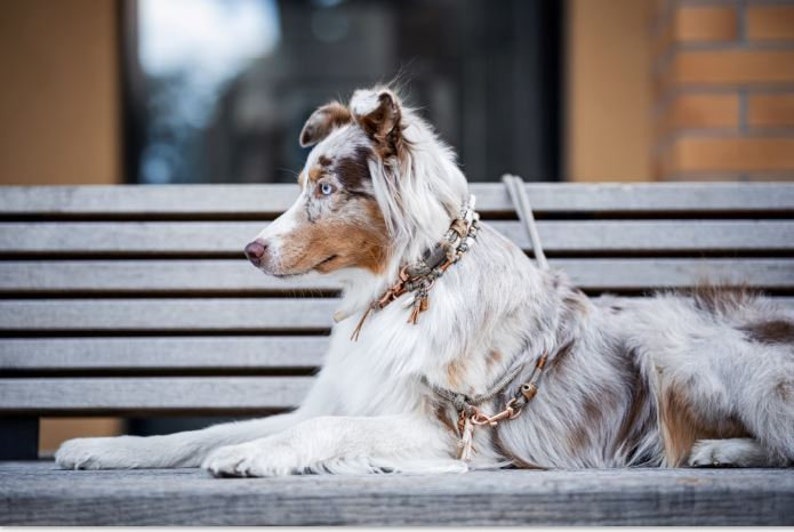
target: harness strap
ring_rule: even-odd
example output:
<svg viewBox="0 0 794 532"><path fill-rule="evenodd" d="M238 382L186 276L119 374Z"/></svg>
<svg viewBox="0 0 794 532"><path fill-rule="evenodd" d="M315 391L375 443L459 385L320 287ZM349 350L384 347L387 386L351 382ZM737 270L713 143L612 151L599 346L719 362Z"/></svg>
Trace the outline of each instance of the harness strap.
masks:
<svg viewBox="0 0 794 532"><path fill-rule="evenodd" d="M548 352L543 352L537 361L529 380L522 384L509 400L505 404L504 409L490 416L481 411L477 406L499 395L518 375L525 365L519 356L510 370L506 373L484 393L472 397L433 385L422 375L422 381L433 393L452 404L458 414L458 428L460 436L459 447L459 458L467 462L471 459L473 451L473 432L475 426L487 426L494 427L500 422L514 419L520 415L522 411L536 396L548 357ZM520 219L528 233L538 266L541 270L548 270L549 266L543 250L530 204L522 179L516 175L504 174L502 178Z"/></svg>
<svg viewBox="0 0 794 532"><path fill-rule="evenodd" d="M500 379L495 383L484 393L471 397L445 388L439 387L431 383L423 375L421 379L424 385L431 389L435 394L452 404L456 411L469 414L473 414L477 406L491 399L503 391L518 374L524 366L523 361L517 360L509 371Z"/></svg>

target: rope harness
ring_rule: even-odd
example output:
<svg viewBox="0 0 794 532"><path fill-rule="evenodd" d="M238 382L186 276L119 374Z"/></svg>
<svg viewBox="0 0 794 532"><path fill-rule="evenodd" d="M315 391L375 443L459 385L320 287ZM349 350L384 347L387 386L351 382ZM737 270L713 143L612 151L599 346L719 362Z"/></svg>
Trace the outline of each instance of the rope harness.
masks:
<svg viewBox="0 0 794 532"><path fill-rule="evenodd" d="M473 438L474 428L478 426L496 427L500 422L512 420L518 417L529 403L535 398L548 358L548 352L544 351L538 359L528 381L522 384L499 412L489 416L479 409L479 405L493 398L502 392L519 373L523 366L523 361L518 360L510 370L485 393L472 397L432 385L423 376L422 381L438 396L452 404L458 414L457 427L460 438L458 443L459 459L470 462L473 454ZM534 254L540 270L548 270L549 266L542 247L529 200L522 179L517 176L505 174L502 178L520 219L528 233Z"/></svg>
<svg viewBox="0 0 794 532"><path fill-rule="evenodd" d="M491 399L504 390L517 375L523 367L522 360L518 363L485 393L472 397L443 388L435 386L422 377L422 382L432 390L438 396L452 404L458 414L457 427L460 438L458 445L458 458L465 461L469 461L473 453L473 432L475 426L483 426L496 427L499 422L515 419L522 413L524 407L536 396L547 360L545 351L537 361L529 380L520 386L514 395L507 401L503 410L490 416L481 411L477 406Z"/></svg>

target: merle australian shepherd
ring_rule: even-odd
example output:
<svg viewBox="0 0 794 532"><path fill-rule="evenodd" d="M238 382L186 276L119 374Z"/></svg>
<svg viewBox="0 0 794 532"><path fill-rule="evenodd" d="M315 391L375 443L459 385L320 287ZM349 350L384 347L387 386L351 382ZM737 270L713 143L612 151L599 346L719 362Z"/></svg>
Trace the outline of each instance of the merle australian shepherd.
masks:
<svg viewBox="0 0 794 532"><path fill-rule="evenodd" d="M216 476L269 476L301 473L454 472L493 467L588 468L639 466L789 466L794 458L794 316L787 310L745 291L707 287L688 294L664 293L648 299L587 298L562 272L538 269L516 245L479 220L453 151L388 86L356 91L347 105L335 102L319 107L309 118L300 136L302 146L314 146L298 179L301 192L294 205L246 246L247 258L264 273L278 278L331 273L345 288L323 368L302 405L295 412L164 436L73 439L65 443L55 456L63 468L203 467Z"/></svg>

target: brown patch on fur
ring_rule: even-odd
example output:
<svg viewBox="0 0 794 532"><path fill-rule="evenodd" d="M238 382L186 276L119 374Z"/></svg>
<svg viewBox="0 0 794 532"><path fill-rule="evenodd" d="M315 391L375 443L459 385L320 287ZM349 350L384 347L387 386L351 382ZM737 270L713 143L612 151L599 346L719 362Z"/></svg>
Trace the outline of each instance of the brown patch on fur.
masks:
<svg viewBox="0 0 794 532"><path fill-rule="evenodd" d="M343 218L310 224L302 224L287 237L291 245L282 250L282 263L289 273L313 270L326 274L347 267L358 267L369 270L377 274L384 271L388 257L389 241L387 228L380 210L375 201L370 199L358 199L363 213L367 221L363 222L361 216L353 217L349 220Z"/></svg>
<svg viewBox="0 0 794 532"><path fill-rule="evenodd" d="M310 183L315 183L323 176L324 170L321 166L314 166L308 170L308 176Z"/></svg>
<svg viewBox="0 0 794 532"><path fill-rule="evenodd" d="M318 164L323 167L328 167L333 163L332 159L324 155L320 155L318 158Z"/></svg>
<svg viewBox="0 0 794 532"><path fill-rule="evenodd" d="M701 439L714 439L747 437L749 435L746 428L734 415L718 422L707 420L697 412L687 397L683 389L678 385L670 384L662 390L659 408L661 427L667 465L675 467L681 466L687 459L695 442Z"/></svg>
<svg viewBox="0 0 794 532"><path fill-rule="evenodd" d="M734 286L704 283L697 286L691 291L691 296L697 308L712 314L725 314L749 304L757 297L757 294L745 286Z"/></svg>
<svg viewBox="0 0 794 532"><path fill-rule="evenodd" d="M357 120L364 132L375 142L377 154L383 159L399 154L405 141L402 135L403 126L401 122L401 109L390 93L383 91L378 98L378 107L368 114L363 116L356 116Z"/></svg>
<svg viewBox="0 0 794 532"><path fill-rule="evenodd" d="M783 320L770 320L772 321L761 322L744 326L739 329L748 334L749 338L756 342L769 344L788 343L794 343L794 323Z"/></svg>
<svg viewBox="0 0 794 532"><path fill-rule="evenodd" d="M791 381L781 380L774 388L775 393L778 395L783 402L787 402L793 398L794 394L794 385Z"/></svg>
<svg viewBox="0 0 794 532"><path fill-rule="evenodd" d="M569 440L571 448L574 453L580 452L590 446L591 442L590 435L586 427L596 426L603 416L604 405L602 403L603 397L587 397L583 405L583 422L576 427L571 434Z"/></svg>
<svg viewBox="0 0 794 532"><path fill-rule="evenodd" d="M526 461L513 454L503 443L499 435L499 431L498 426L490 431L492 446L500 456L510 461L513 466L522 469L532 469L543 470L548 469Z"/></svg>
<svg viewBox="0 0 794 532"><path fill-rule="evenodd" d="M443 426L451 432L456 435L458 435L458 430L456 420L450 417L449 413L449 409L444 405L440 403L436 403L433 409L433 413L437 420L440 421Z"/></svg>
<svg viewBox="0 0 794 532"><path fill-rule="evenodd" d="M336 175L340 182L348 192L354 193L358 191L363 187L364 183L371 180L368 162L371 152L368 148L358 147L352 157L346 157L339 160L336 166Z"/></svg>
<svg viewBox="0 0 794 532"><path fill-rule="evenodd" d="M349 110L342 104L334 101L319 108L309 117L300 135L300 144L305 147L315 144L327 137L334 128L339 127L352 122L352 116Z"/></svg>
<svg viewBox="0 0 794 532"><path fill-rule="evenodd" d="M494 366L499 364L503 359L502 353L497 350L490 350L487 355L486 360L486 369L490 369Z"/></svg>
<svg viewBox="0 0 794 532"><path fill-rule="evenodd" d="M654 421L651 415L647 415L650 411L648 403L650 396L649 385L634 362L636 358L634 353L629 353L630 361L623 378L626 387L630 390L631 394L628 407L624 414L615 442L615 449L622 447L627 450L628 454L632 455L639 445L642 435L647 433L650 424ZM646 414L645 419L642 414Z"/></svg>
<svg viewBox="0 0 794 532"><path fill-rule="evenodd" d="M463 378L465 371L465 362L459 358L449 363L446 368L447 374L447 381L449 384L449 388L453 390L457 390L463 382Z"/></svg>

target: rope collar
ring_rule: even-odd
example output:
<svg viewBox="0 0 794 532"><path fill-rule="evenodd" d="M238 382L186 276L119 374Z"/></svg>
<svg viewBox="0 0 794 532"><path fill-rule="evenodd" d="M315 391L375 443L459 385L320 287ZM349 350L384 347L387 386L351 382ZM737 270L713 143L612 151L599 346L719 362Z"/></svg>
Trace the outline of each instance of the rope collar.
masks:
<svg viewBox="0 0 794 532"><path fill-rule="evenodd" d="M370 313L384 308L407 292L414 293L403 306L412 308L407 322L411 324L418 323L419 315L429 308L429 293L437 280L468 251L475 241L479 228L479 214L474 210L475 198L472 194L468 201L463 205L458 218L454 219L442 240L424 253L422 258L414 264L406 264L400 270L397 281L375 300L366 309L351 336L351 340L356 341L366 319Z"/></svg>

